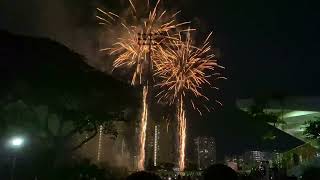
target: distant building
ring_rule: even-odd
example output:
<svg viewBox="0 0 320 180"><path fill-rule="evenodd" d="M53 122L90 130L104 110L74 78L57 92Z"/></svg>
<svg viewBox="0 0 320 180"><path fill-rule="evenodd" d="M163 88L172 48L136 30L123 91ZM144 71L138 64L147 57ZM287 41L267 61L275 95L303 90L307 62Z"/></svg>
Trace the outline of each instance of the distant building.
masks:
<svg viewBox="0 0 320 180"><path fill-rule="evenodd" d="M281 154L281 166L286 167L284 168L290 169L296 166L302 165L305 163L310 162L316 158L318 157L318 152L316 148L311 145L307 143L303 145L290 150Z"/></svg>
<svg viewBox="0 0 320 180"><path fill-rule="evenodd" d="M115 166L131 168L132 166L130 163L130 155L131 155L128 143L128 141L125 136L125 132L127 132L128 126L126 123L127 122L119 121L117 122L113 122L113 125L118 134L117 133L117 138L110 134L104 134L102 126L99 126L98 132L96 136L86 143L77 151L81 157L90 159L93 163L109 163ZM91 134L85 133L78 136L75 140L76 144L88 138Z"/></svg>
<svg viewBox="0 0 320 180"><path fill-rule="evenodd" d="M316 159L318 150L320 146L318 141L314 140L310 141L304 134L305 128L305 121L312 120L316 117L320 116L320 97L301 97L281 96L276 95L265 99L267 103L266 107L263 111L266 113L271 113L278 114L280 120L286 123L275 124L271 124L280 130L298 139L301 143L295 145L290 147L290 145L293 141L289 141L286 139L281 140L281 136L275 136L277 141L282 141L282 143L274 144L279 147L275 149L280 153L274 154L274 160L271 166L276 165L288 169L295 169L292 171L296 171L295 168L302 165L313 161ZM251 107L255 105L254 97L250 99L241 99L237 100L237 106L241 109L245 111L249 111ZM251 155L256 157L257 161L261 155L260 153L256 153L256 155Z"/></svg>
<svg viewBox="0 0 320 180"><path fill-rule="evenodd" d="M245 162L259 162L269 160L273 159L272 158L271 154L267 152L257 151L247 151L249 152L245 152L244 157Z"/></svg>
<svg viewBox="0 0 320 180"><path fill-rule="evenodd" d="M212 137L198 137L194 139L195 145L195 149L198 168L200 170L204 169L213 164L216 162L216 146L215 139Z"/></svg>
<svg viewBox="0 0 320 180"><path fill-rule="evenodd" d="M175 147L175 141L176 143L175 134L176 130L173 125L169 123L170 122L165 119L156 122L151 120L148 123L147 127L146 148L146 157L145 159L146 163L146 167L159 166L161 166L161 164L170 163L174 162L176 157L175 157L173 152L176 150Z"/></svg>
<svg viewBox="0 0 320 180"><path fill-rule="evenodd" d="M244 160L243 155L234 155L232 156L226 156L225 159L225 164L231 168L236 171L242 171L243 169L244 164Z"/></svg>
<svg viewBox="0 0 320 180"><path fill-rule="evenodd" d="M154 146L153 153L153 160L154 166L157 166L158 159L159 157L160 145L159 141L160 137L160 125L155 125L154 128L154 139L153 144L154 142L153 148Z"/></svg>
<svg viewBox="0 0 320 180"><path fill-rule="evenodd" d="M150 167L154 166L154 161L153 163L154 157L154 131L155 123L151 121L149 121L147 125L146 135L145 148L145 167Z"/></svg>
<svg viewBox="0 0 320 180"><path fill-rule="evenodd" d="M177 132L175 124L172 124L173 121L168 119L162 119L158 127L159 134L158 143L159 148L158 149L158 154L157 164L158 166L165 163L171 163L175 162L177 156L176 155L176 132Z"/></svg>

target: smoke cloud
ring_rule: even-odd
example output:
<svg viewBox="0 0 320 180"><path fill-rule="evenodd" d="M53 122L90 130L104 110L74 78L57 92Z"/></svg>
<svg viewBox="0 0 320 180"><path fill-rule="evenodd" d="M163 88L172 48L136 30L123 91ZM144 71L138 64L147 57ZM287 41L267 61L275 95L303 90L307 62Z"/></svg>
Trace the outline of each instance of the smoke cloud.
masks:
<svg viewBox="0 0 320 180"><path fill-rule="evenodd" d="M99 52L99 48L110 46L110 42L114 40L110 35L116 35L124 32L114 32L122 28L117 27L113 27L113 32L106 32L104 28L98 25L96 17L95 18L96 7L100 7L111 11L116 10L117 13L123 14L127 14L129 5L128 0L44 0L30 0L26 1L12 0L0 0L0 29L7 30L14 33L37 37L45 37L61 43L76 52L82 55L86 58L89 65L93 66L102 71L111 73L112 62L103 52ZM145 4L147 0L134 0L135 4ZM168 0L162 0L163 6L171 2ZM157 0L150 0L151 3L155 3ZM119 7L125 8L120 10ZM137 6L141 8L145 6Z"/></svg>
<svg viewBox="0 0 320 180"><path fill-rule="evenodd" d="M0 3L0 29L1 29L20 34L38 37L45 37L59 42L76 52L86 57L90 65L97 67L103 71L107 71L108 63L104 64L101 58L102 54L98 51L99 47L98 45L99 29L95 23L96 23L94 15L95 6L98 5L98 1L78 0L31 0L27 1L9 0L2 0Z"/></svg>

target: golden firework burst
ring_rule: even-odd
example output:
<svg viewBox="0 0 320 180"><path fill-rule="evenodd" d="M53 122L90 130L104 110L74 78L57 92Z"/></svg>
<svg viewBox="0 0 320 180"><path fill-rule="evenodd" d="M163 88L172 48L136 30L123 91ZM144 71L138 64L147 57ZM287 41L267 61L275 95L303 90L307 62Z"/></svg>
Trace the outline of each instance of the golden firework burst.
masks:
<svg viewBox="0 0 320 180"><path fill-rule="evenodd" d="M142 84L143 79L148 76L152 76L152 72L149 72L152 67L153 62L152 58L153 54L152 52L162 47L164 43L163 42L169 39L174 39L177 28L190 22L177 23L176 17L179 12L173 14L167 13L167 10L162 10L158 7L161 0L158 0L155 6L151 10L149 6L149 1L146 3L149 8L147 17L141 16L136 16L122 17L114 13L105 11L100 8L97 8L98 13L104 16L96 15L101 24L113 27L114 24L120 24L121 29L118 31L123 33L112 43L111 47L101 49L101 51L107 51L108 54L116 57L113 63L113 68L118 68L133 69L134 71L132 75L131 84ZM132 14L138 14L137 9L132 1L130 0ZM130 19L136 19L133 21Z"/></svg>
<svg viewBox="0 0 320 180"><path fill-rule="evenodd" d="M190 95L189 97L203 97L205 100L209 100L202 91L204 84L213 87L209 79L212 77L216 77L216 79L223 78L218 76L218 73L214 73L217 68L224 68L218 64L209 42L212 33L210 33L200 47L195 46L188 31L184 41L182 35L179 36L179 40L170 40L170 43L167 43L165 48L160 48L154 56L155 71L155 76L160 77L160 82L156 86L160 87L161 91L158 93L159 101L165 101L170 103L168 104L172 104L182 96L184 97ZM194 109L198 109L191 98L190 101Z"/></svg>
<svg viewBox="0 0 320 180"><path fill-rule="evenodd" d="M170 104L176 103L177 107L178 133L179 134L178 143L179 158L178 162L180 171L183 171L185 167L185 157L187 122L185 107L185 102L188 96L194 109L198 110L201 115L201 113L198 107L196 107L191 97L195 97L197 98L202 97L206 100L210 100L201 91L204 85L214 86L210 83L209 78L213 76L209 73L215 72L216 68L223 68L222 66L218 65L217 60L214 59L214 55L211 47L209 43L209 40L212 34L211 32L200 47L195 46L191 38L189 29L184 41L181 34L179 36L179 40L171 40L167 43L165 48L161 48L154 54L155 74L160 80L155 86L159 86L161 91L158 94L159 101L164 101ZM205 106L209 112L209 107Z"/></svg>

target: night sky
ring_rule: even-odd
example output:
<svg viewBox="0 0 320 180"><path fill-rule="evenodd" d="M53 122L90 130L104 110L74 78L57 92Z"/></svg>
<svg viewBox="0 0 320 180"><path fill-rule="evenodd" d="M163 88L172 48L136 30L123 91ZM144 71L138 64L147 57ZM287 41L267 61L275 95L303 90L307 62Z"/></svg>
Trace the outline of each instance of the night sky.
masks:
<svg viewBox="0 0 320 180"><path fill-rule="evenodd" d="M193 20L195 27L199 29L201 34L208 34L210 30L214 32L214 46L221 49L222 56L219 62L226 67L224 74L229 79L219 84L221 90L219 94L221 101L227 104L233 105L236 98L243 98L250 97L263 93L280 93L290 96L320 96L319 74L320 58L319 52L320 48L320 22L319 4L306 0L246 0L242 1L236 0L172 0L173 4L168 0L170 6L181 9L184 20ZM14 33L51 38L86 56L89 61L98 61L97 31L98 27L94 18L95 7L103 4L103 0L90 1L86 0L31 0L27 1L7 0L0 0L0 29L7 30ZM215 123L221 120L230 119L234 122L240 120L225 116L231 112L225 108L223 113L209 114L209 125L201 126L200 131L206 128L213 132L219 130ZM233 139L234 128L244 127L241 122L229 128L229 138ZM221 137L225 138L226 129L220 130ZM221 143L229 144L221 138ZM245 131L250 132L251 125Z"/></svg>
<svg viewBox="0 0 320 180"><path fill-rule="evenodd" d="M229 82L226 82L228 94L243 97L250 96L267 91L272 92L279 92L290 95L319 95L320 86L319 83L319 43L320 38L319 33L319 12L316 8L317 4L310 1L282 0L270 0L266 1L260 0L232 1L233 0L215 1L206 0L208 1L197 1L202 3L190 3L185 5L186 11L191 14L193 12L210 29L214 29L216 41L215 45L222 49L223 56L221 62L227 68L226 73L229 78Z"/></svg>
<svg viewBox="0 0 320 180"><path fill-rule="evenodd" d="M244 1L228 0L217 1L213 0L188 0L186 1L174 1L167 3L180 8L185 19L192 19L196 27L200 29L200 33L208 33L214 30L215 46L221 49L222 55L220 63L226 67L225 75L230 79L222 84L222 95L224 100L235 97L249 97L262 92L279 92L290 95L319 95L320 90L319 79L319 32L319 17L318 4L312 1L282 0L248 0ZM33 0L25 2L20 2L9 0L2 0L0 4L0 28L19 33L28 34L34 36L42 36L49 37L65 44L92 59L96 58L96 52L94 28L89 22L94 20L94 7L102 3L91 1L51 1L45 2L38 0Z"/></svg>

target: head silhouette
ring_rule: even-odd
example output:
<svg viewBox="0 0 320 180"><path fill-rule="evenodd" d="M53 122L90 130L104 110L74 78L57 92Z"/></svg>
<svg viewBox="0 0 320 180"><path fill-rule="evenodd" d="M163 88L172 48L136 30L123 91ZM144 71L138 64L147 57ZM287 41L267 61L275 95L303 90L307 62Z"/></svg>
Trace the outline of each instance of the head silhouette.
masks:
<svg viewBox="0 0 320 180"><path fill-rule="evenodd" d="M225 165L221 164L216 164L209 167L205 170L203 174L204 180L237 180L237 173L231 168Z"/></svg>
<svg viewBox="0 0 320 180"><path fill-rule="evenodd" d="M302 180L319 180L320 178L320 168L314 167L310 167L308 168L307 168L304 172L302 176Z"/></svg>
<svg viewBox="0 0 320 180"><path fill-rule="evenodd" d="M125 179L130 180L161 180L161 178L157 175L153 173L151 173L144 171L140 171L135 173L134 173L130 175Z"/></svg>

